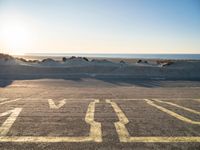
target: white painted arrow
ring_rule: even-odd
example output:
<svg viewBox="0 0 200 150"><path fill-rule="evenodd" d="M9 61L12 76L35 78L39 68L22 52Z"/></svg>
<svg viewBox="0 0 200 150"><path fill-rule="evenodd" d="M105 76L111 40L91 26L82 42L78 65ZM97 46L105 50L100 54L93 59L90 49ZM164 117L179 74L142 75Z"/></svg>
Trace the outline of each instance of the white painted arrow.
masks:
<svg viewBox="0 0 200 150"><path fill-rule="evenodd" d="M66 99L64 99L58 102L60 103L57 105L55 103L52 99L48 99L49 107L52 109L58 109L62 107L66 102Z"/></svg>

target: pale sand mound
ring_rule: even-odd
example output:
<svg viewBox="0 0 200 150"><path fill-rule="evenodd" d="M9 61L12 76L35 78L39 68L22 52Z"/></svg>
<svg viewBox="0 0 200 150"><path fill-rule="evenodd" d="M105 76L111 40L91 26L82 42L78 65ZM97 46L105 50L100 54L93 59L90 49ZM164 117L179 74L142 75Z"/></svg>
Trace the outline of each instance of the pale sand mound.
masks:
<svg viewBox="0 0 200 150"><path fill-rule="evenodd" d="M10 56L0 55L0 77L18 77L23 78L24 76L29 77L38 78L42 77L43 78L63 78L79 76L79 77L83 76L96 77L126 77L139 78L150 79L154 78L173 79L200 79L200 61L174 61L174 62L164 66L165 62L166 61L158 63L152 62L146 62L134 63L116 62L112 62L104 59L100 60L95 59L90 61L88 59L79 57L74 57L66 59L63 61L56 61L52 59L45 59L42 61L28 61L21 59L16 59Z"/></svg>
<svg viewBox="0 0 200 150"><path fill-rule="evenodd" d="M0 53L0 65L18 65L18 63L15 58L9 55L3 54Z"/></svg>

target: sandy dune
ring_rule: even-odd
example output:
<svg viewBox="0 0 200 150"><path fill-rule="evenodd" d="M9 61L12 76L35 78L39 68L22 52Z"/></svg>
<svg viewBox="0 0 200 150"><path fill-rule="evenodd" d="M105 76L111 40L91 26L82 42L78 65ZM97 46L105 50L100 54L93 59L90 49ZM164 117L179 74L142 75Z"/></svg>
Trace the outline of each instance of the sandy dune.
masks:
<svg viewBox="0 0 200 150"><path fill-rule="evenodd" d="M10 78L19 79L28 78L26 79L33 78L63 78L86 77L93 77L102 78L107 77L114 78L112 77L118 78L127 77L131 78L150 79L180 79L195 80L200 79L200 61L184 60L175 61L174 60L172 64L164 66L162 64L158 64L154 61L142 62L138 63L133 61L134 62L128 62L122 61L124 62L111 61L108 59L97 59L89 60L86 58L77 57L73 58L68 58L64 61L59 61L51 59L45 59L42 61L34 60L36 61L28 61L21 59L17 59L13 57L9 56L0 56L0 78Z"/></svg>

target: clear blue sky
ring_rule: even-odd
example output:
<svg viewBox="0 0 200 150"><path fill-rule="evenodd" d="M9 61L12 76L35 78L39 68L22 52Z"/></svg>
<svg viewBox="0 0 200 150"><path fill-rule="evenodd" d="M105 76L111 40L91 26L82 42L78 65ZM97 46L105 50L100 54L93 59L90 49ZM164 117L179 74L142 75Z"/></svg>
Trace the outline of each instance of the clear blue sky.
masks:
<svg viewBox="0 0 200 150"><path fill-rule="evenodd" d="M0 48L6 51L27 52L63 52L100 53L200 53L200 0L0 0L0 24L5 24L4 27L0 26L0 32L4 32L3 36L0 35ZM18 27L12 27L16 25ZM11 29L12 33L9 32Z"/></svg>

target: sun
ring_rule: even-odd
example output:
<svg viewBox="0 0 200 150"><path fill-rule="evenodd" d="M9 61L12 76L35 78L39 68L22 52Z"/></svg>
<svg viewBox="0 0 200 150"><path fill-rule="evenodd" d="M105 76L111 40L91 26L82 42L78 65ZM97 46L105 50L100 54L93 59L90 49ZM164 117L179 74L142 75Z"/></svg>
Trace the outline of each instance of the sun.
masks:
<svg viewBox="0 0 200 150"><path fill-rule="evenodd" d="M5 20L1 26L1 36L4 47L9 51L7 52L15 55L23 55L26 51L27 48L30 47L31 43L31 31L27 24L21 20L19 19L14 19L10 20Z"/></svg>

